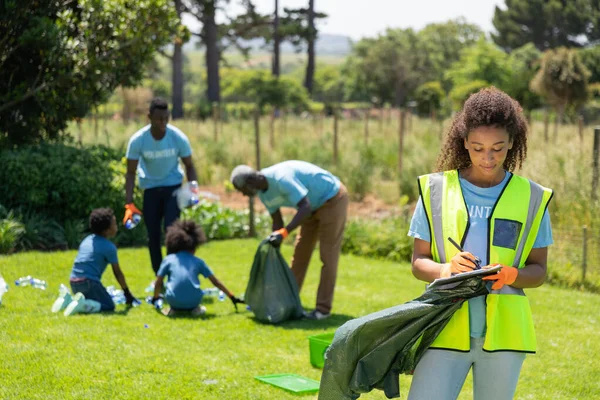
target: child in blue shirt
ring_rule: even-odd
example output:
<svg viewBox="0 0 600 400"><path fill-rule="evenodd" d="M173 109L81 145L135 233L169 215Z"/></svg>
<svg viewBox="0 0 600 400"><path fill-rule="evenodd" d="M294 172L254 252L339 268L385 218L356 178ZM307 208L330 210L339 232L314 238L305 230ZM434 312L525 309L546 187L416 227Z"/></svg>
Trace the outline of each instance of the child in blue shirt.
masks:
<svg viewBox="0 0 600 400"><path fill-rule="evenodd" d="M206 242L206 237L200 226L194 222L177 220L167 228L166 239L167 255L161 264L156 277L154 296L151 301L154 305L161 297L165 276L168 277L164 298L171 308L162 310L165 315L172 316L180 312L190 312L193 316L202 315L206 312L206 308L200 305L204 293L200 287L199 274L210 280L212 284L224 292L229 297L236 308L238 303L244 303L225 287L221 281L216 278L211 270L202 259L194 256L197 247Z"/></svg>
<svg viewBox="0 0 600 400"><path fill-rule="evenodd" d="M52 308L53 313L64 310L64 315L68 316L77 313L93 313L103 311L114 311L115 305L111 297L101 282L101 277L109 263L111 264L114 275L123 290L128 305L138 302L129 290L123 273L119 265L116 246L108 239L115 236L117 232L117 225L113 210L109 208L99 208L93 210L89 217L89 226L92 233L81 242L72 270L70 278L70 283L74 296L67 293L61 295L55 302Z"/></svg>

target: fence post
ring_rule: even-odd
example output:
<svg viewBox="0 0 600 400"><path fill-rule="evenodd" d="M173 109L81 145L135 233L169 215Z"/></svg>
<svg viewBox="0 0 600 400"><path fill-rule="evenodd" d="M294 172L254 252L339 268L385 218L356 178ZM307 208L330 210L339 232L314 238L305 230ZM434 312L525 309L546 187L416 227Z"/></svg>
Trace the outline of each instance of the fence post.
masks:
<svg viewBox="0 0 600 400"><path fill-rule="evenodd" d="M214 137L214 141L217 142L218 138L218 105L215 101L213 104L212 102L212 112L213 126L214 130L213 133Z"/></svg>
<svg viewBox="0 0 600 400"><path fill-rule="evenodd" d="M398 177L401 181L402 172L403 156L403 152L405 124L405 113L403 109L399 109L399 137L398 160Z"/></svg>
<svg viewBox="0 0 600 400"><path fill-rule="evenodd" d="M334 129L333 140L333 159L334 165L337 165L338 161L338 115L339 109L338 111L338 106L335 106L333 112L334 122L333 131Z"/></svg>
<svg viewBox="0 0 600 400"><path fill-rule="evenodd" d="M259 127L260 111L257 105L253 114L255 135L256 157L256 171L260 170L260 136ZM255 219L254 200L254 196L249 196L249 237L256 237Z"/></svg>
<svg viewBox="0 0 600 400"><path fill-rule="evenodd" d="M582 266L582 283L584 283L585 282L587 266L587 226L583 226L583 245Z"/></svg>
<svg viewBox="0 0 600 400"><path fill-rule="evenodd" d="M592 200L597 200L597 193L599 174L598 167L599 169L599 161L598 159L600 151L600 126L596 126L594 129L593 157L593 162L592 160L593 168L591 196Z"/></svg>
<svg viewBox="0 0 600 400"><path fill-rule="evenodd" d="M365 113L364 130L364 135L365 145L368 145L369 129L368 125L369 121L370 108L368 108Z"/></svg>
<svg viewBox="0 0 600 400"><path fill-rule="evenodd" d="M584 123L584 119L582 115L579 115L578 118L578 131L581 144L582 142L583 144L583 135Z"/></svg>
<svg viewBox="0 0 600 400"><path fill-rule="evenodd" d="M549 140L548 132L549 128L549 111L547 107L546 107L544 111L544 139L547 144Z"/></svg>

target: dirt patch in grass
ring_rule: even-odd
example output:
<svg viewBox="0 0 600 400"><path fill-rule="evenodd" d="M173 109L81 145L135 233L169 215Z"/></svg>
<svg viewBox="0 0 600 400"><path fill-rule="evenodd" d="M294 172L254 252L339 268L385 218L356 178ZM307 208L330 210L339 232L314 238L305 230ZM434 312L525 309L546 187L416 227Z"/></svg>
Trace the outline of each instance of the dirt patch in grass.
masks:
<svg viewBox="0 0 600 400"><path fill-rule="evenodd" d="M378 219L382 219L397 215L401 212L398 207L387 204L373 195L369 194L361 201L351 201L349 207L349 217L356 217ZM200 191L206 191L219 196L219 201L226 207L234 209L244 209L248 207L248 198L236 191L230 192L226 191L222 185L215 185L211 186L201 186ZM259 201L255 201L255 207L260 213L265 211L264 205ZM284 209L282 214L287 215L294 213L294 209Z"/></svg>

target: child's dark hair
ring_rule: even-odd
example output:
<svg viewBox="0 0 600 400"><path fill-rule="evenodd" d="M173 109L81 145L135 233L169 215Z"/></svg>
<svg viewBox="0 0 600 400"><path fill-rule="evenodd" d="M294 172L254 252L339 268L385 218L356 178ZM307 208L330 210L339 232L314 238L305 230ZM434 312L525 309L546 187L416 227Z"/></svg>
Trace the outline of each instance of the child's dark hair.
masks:
<svg viewBox="0 0 600 400"><path fill-rule="evenodd" d="M157 97L152 100L150 105L149 108L149 114L151 115L155 109L166 110L168 110L168 105L167 101L159 97Z"/></svg>
<svg viewBox="0 0 600 400"><path fill-rule="evenodd" d="M167 228L166 237L166 242L167 254L177 253L183 251L193 252L197 247L206 242L206 237L204 232L201 227L193 221L187 220L177 220L172 225Z"/></svg>
<svg viewBox="0 0 600 400"><path fill-rule="evenodd" d="M482 89L468 98L460 112L456 115L448 132L443 146L437 160L436 167L437 171L468 168L471 164L469 154L464 145L464 140L472 130L482 126L491 126L505 129L514 146L508 152L503 165L504 169L513 172L516 167L520 168L527 155L527 138L528 126L521 107L518 102L502 91L494 87Z"/></svg>
<svg viewBox="0 0 600 400"><path fill-rule="evenodd" d="M97 234L101 234L105 231L110 228L112 220L114 213L111 208L98 208L91 211L89 218L89 227L92 233Z"/></svg>

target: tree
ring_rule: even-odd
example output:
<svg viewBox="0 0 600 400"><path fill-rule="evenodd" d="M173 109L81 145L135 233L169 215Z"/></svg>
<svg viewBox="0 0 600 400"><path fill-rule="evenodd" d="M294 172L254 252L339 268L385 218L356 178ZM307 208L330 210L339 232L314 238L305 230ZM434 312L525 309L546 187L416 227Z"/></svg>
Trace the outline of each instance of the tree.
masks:
<svg viewBox="0 0 600 400"><path fill-rule="evenodd" d="M508 94L518 101L525 110L530 111L541 106L541 99L537 93L533 92L530 88L530 83L539 69L541 56L542 54L531 42L515 50L510 54L508 61L509 78L505 85L505 89Z"/></svg>
<svg viewBox="0 0 600 400"><path fill-rule="evenodd" d="M426 54L420 50L420 44L417 34L411 29L389 29L383 34L374 39L370 38L363 39L356 43L343 68L347 77L348 97L353 99L368 100L374 99L377 104L381 105L388 102L398 106L403 106L408 96L412 94L418 85L425 81L425 75L421 72L426 64Z"/></svg>
<svg viewBox="0 0 600 400"><path fill-rule="evenodd" d="M241 40L260 36L263 31L259 30L264 27L267 22L264 17L256 13L254 4L249 0L240 0L240 4L244 7L245 12L235 18L225 15L226 22L218 25L216 21L217 11L225 12L223 8L231 0L184 0L185 11L196 18L202 25L201 31L192 33L200 38L202 44L205 48L205 61L207 73L207 89L206 96L209 103L221 102L219 66L224 50L229 46L235 47L247 56L248 52L248 47L241 44Z"/></svg>
<svg viewBox="0 0 600 400"><path fill-rule="evenodd" d="M315 44L317 36L317 31L315 27L315 21L314 0L309 0L308 13L308 29L307 56L307 64L305 77L304 82L304 86L310 95L312 95L313 89L313 84L315 69Z"/></svg>
<svg viewBox="0 0 600 400"><path fill-rule="evenodd" d="M185 39L180 37L175 40L173 47L173 54L171 58L172 64L172 118L175 119L183 118L184 114L183 106L184 102L184 96L183 57L183 43L189 39L189 31L185 28ZM184 9L182 2L182 0L174 0L175 8L179 20L181 20L182 13Z"/></svg>
<svg viewBox="0 0 600 400"><path fill-rule="evenodd" d="M288 77L277 77L270 74L263 70L242 71L238 70L231 70L226 77L223 89L224 97L232 101L243 101L255 103L261 109L268 105L278 108L291 107L295 107L301 109L307 107L308 103L307 93L300 83Z"/></svg>
<svg viewBox="0 0 600 400"><path fill-rule="evenodd" d="M442 107L442 103L446 95L439 81L431 81L419 86L415 92L415 99L417 103L417 110L419 114L428 116L435 112L439 111Z"/></svg>
<svg viewBox="0 0 600 400"><path fill-rule="evenodd" d="M345 90L345 76L343 76L338 66L330 65L319 66L319 68L315 73L313 89L313 97L315 101L329 103L340 102L344 100Z"/></svg>
<svg viewBox="0 0 600 400"><path fill-rule="evenodd" d="M584 64L591 74L589 78L589 83L596 83L600 82L600 46L597 45L586 48L580 50L580 56Z"/></svg>
<svg viewBox="0 0 600 400"><path fill-rule="evenodd" d="M544 52L541 63L541 67L531 82L531 89L546 99L546 101L554 107L558 116L557 121L561 121L567 107L577 107L585 102L587 98L587 91L589 71L585 67L581 60L577 51L563 47L553 50L548 50ZM555 126L555 136L556 134L556 124Z"/></svg>
<svg viewBox="0 0 600 400"><path fill-rule="evenodd" d="M267 31L263 35L267 43L273 42L274 60L279 58L279 44L283 41L289 41L295 46L296 51L300 51L306 42L307 62L304 81L304 85L311 94L314 76L315 66L315 44L318 34L315 24L315 20L326 18L326 14L314 11L314 0L309 0L308 8L284 8L284 14L282 18L277 17L277 22L272 23L274 27L271 37ZM278 62L278 71L279 69L279 60Z"/></svg>
<svg viewBox="0 0 600 400"><path fill-rule="evenodd" d="M577 0L573 1L559 0L505 0L506 8L502 9L496 5L493 21L493 25L497 31L492 37L496 44L508 51L523 46L531 41L540 51L561 46L574 47L580 47L600 39L600 6L597 0Z"/></svg>
<svg viewBox="0 0 600 400"><path fill-rule="evenodd" d="M280 74L280 45L279 22L279 11L278 0L275 0L275 6L273 20L273 45L272 68L272 74L278 78Z"/></svg>
<svg viewBox="0 0 600 400"><path fill-rule="evenodd" d="M451 68L447 73L446 78L451 80L454 86L461 86L477 80L486 82L500 88L504 88L509 76L508 65L508 55L492 43L481 37L476 44L463 50L458 61L453 64Z"/></svg>
<svg viewBox="0 0 600 400"><path fill-rule="evenodd" d="M431 73L428 79L440 81L445 91L450 90L451 86L451 82L445 78L445 73L459 58L462 50L475 44L484 34L480 27L476 25L467 23L464 18L460 18L441 23L427 24L418 34L420 41L420 51L425 51L427 54L427 62Z"/></svg>
<svg viewBox="0 0 600 400"><path fill-rule="evenodd" d="M156 50L170 42L178 30L179 20L167 0L141 0L134 3L123 0L89 0L80 2L69 0L46 2L31 0L8 0L0 3L0 25L3 29L0 39L0 147L60 139L69 119L82 117L93 107L106 101L115 88L135 86L142 79L146 64L151 61Z"/></svg>

